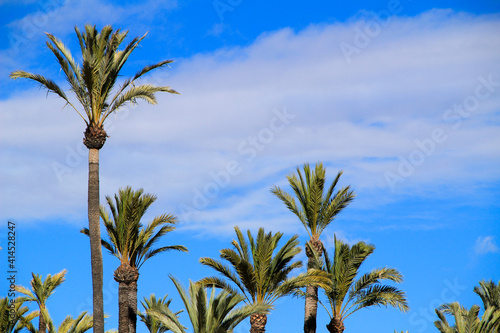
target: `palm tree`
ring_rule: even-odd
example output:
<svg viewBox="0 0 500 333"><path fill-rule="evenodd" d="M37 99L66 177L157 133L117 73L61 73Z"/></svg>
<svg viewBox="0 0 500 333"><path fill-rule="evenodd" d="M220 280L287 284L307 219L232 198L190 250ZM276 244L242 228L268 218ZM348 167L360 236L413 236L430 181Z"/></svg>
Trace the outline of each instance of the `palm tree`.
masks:
<svg viewBox="0 0 500 333"><path fill-rule="evenodd" d="M488 333L497 332L500 328L500 309L492 307L486 308L480 320L479 317L480 306L473 305L470 310L462 306L457 302L440 305L436 310L439 320L435 321L434 324L440 333ZM448 322L445 315L453 315L455 323L452 327L449 322Z"/></svg>
<svg viewBox="0 0 500 333"><path fill-rule="evenodd" d="M375 246L361 242L356 243L352 247L335 237L335 250L332 262L324 249L325 264L324 268L328 273L330 277L330 283L324 290L329 302L331 308L331 312L327 310L331 319L329 324L326 326L329 332L334 333L341 333L345 330L344 322L350 315L364 308L375 306L390 306L399 308L399 310L405 312L409 310L406 298L404 292L392 286L380 284L382 280L387 280L399 283L403 281L403 277L400 272L393 268L380 268L374 269L355 280L361 265L374 250Z"/></svg>
<svg viewBox="0 0 500 333"><path fill-rule="evenodd" d="M114 278L119 284L119 333L135 333L137 318L137 283L139 275L138 270L148 259L162 252L174 250L187 252L187 248L181 245L165 246L157 248L152 248L164 235L174 230L178 219L170 214L164 214L156 217L144 227L140 222L149 207L156 200L156 196L149 194L144 194L143 188L135 191L128 187L118 192L114 197L106 196L111 215L109 215L104 206L101 206L100 213L110 241L101 240L103 247L120 260L120 266L114 271ZM85 228L80 231L89 236L89 230Z"/></svg>
<svg viewBox="0 0 500 333"><path fill-rule="evenodd" d="M92 328L92 324L93 320L91 315L87 315L86 311L81 313L77 318L73 318L72 316L68 315L63 321L57 329L56 329L47 309L42 309L40 317L44 319L49 333L82 333L86 332ZM27 323L25 327L29 332L34 333L42 333L34 327L31 323ZM106 333L111 333L110 331Z"/></svg>
<svg viewBox="0 0 500 333"><path fill-rule="evenodd" d="M233 330L239 323L253 314L258 313L265 313L269 310L270 306L263 304L247 304L240 307L236 307L246 298L243 295L223 290L216 295L213 287L209 297L205 288L202 284L194 283L190 281L189 291L187 292L174 277L170 277L174 284L180 295L192 325L192 329L193 333L220 333L233 332ZM156 317L169 329L175 333L186 333L185 329L179 322L176 316L171 311L167 313L154 310L148 310L152 316Z"/></svg>
<svg viewBox="0 0 500 333"><path fill-rule="evenodd" d="M497 285L491 280L487 281L479 281L480 286L475 286L473 290L475 293L479 295L482 300L485 309L492 307L500 309L500 281Z"/></svg>
<svg viewBox="0 0 500 333"><path fill-rule="evenodd" d="M280 231L274 235L270 232L265 234L264 229L260 227L256 241L248 230L248 238L248 244L239 228L235 227L237 239L232 241L233 249L226 248L220 251L220 257L228 262L232 266L227 266L223 262L208 258L201 258L200 262L204 265L210 266L237 287L232 287L227 281L217 277L206 277L198 282L204 285L212 285L219 288L223 288L232 293L240 293L248 304L261 304L271 307L276 299L294 293L298 288L309 284L320 283L327 280L321 271L313 271L309 274L304 274L294 277L288 277L293 270L302 266L302 261L291 262L301 250L296 235L287 241L282 247L278 249L278 244L283 235ZM250 317L251 333L257 333L264 332L267 319L267 313L255 313Z"/></svg>
<svg viewBox="0 0 500 333"><path fill-rule="evenodd" d="M305 228L309 236L309 246L306 246L306 254L308 258L308 269L312 269L313 263L315 259L314 251L319 254L323 253L323 244L320 239L321 234L325 229L348 204L353 200L355 196L354 192L350 190L350 186L344 187L334 192L341 175L342 171L338 172L336 177L325 193L326 171L321 162L317 163L313 171L308 164L304 164L303 169L303 175L299 167L296 175L292 174L287 176L289 184L298 200L298 206L292 195L275 186L271 190L287 207L287 208L297 216ZM306 287L304 333L316 333L316 328L317 307L318 295L318 288L313 286Z"/></svg>
<svg viewBox="0 0 500 333"><path fill-rule="evenodd" d="M160 299L156 299L156 297L153 293L148 299L144 297L144 302L141 303L145 310L145 313L138 311L138 314L142 322L144 322L148 329L150 333L162 333L170 331L168 327L163 324L156 316L150 315L151 311L155 311L162 314L165 318L177 318L181 311L174 313L170 310L171 299L167 299L167 295Z"/></svg>
<svg viewBox="0 0 500 333"><path fill-rule="evenodd" d="M15 290L25 295L19 298L21 302L29 301L30 302L36 302L39 308L39 313L46 311L46 303L48 298L54 293L55 289L65 281L66 269L52 276L49 273L43 282L40 275L32 273L32 279L30 283L32 290L29 290L22 286L16 286ZM44 316L40 314L39 318L38 333L46 333L46 322Z"/></svg>
<svg viewBox="0 0 500 333"><path fill-rule="evenodd" d="M38 311L33 311L25 316L25 314L29 311L28 307L24 306L24 300L19 297L15 299L10 299L7 297L0 299L0 332L9 333L18 333L24 328L26 323L31 322L34 318L38 316Z"/></svg>
<svg viewBox="0 0 500 333"><path fill-rule="evenodd" d="M155 92L177 93L172 88L164 86L157 87L149 84L135 85L136 81L144 75L155 69L169 65L173 60L167 60L145 67L136 73L134 77L126 79L115 93L113 89L118 82L120 71L129 57L146 35L134 38L122 51L118 49L128 34L128 31L114 30L111 26L105 26L99 33L95 26L86 25L84 33L75 27L82 54L82 65L78 64L67 47L56 37L47 33L47 46L54 54L69 84L71 90L82 109L78 109L58 84L42 75L19 70L12 72L9 76L14 79L25 78L38 82L42 87L62 98L69 106L73 108L85 122L84 143L89 150L88 207L88 213L90 236L91 262L93 295L94 333L104 333L103 284L102 256L100 244L99 197L99 151L105 143L107 135L103 125L108 116L130 103L136 103L140 98L152 104L156 104Z"/></svg>
<svg viewBox="0 0 500 333"><path fill-rule="evenodd" d="M484 308L484 312L481 318L479 318L480 306L474 305L469 309L462 306L457 302L443 304L435 310L439 320L433 322L441 333L480 333L495 332L500 329L500 284L496 284L491 280L489 281L480 281L478 286L474 286L474 292L480 296L483 302ZM454 318L454 326L450 325L446 318L446 315L452 315Z"/></svg>

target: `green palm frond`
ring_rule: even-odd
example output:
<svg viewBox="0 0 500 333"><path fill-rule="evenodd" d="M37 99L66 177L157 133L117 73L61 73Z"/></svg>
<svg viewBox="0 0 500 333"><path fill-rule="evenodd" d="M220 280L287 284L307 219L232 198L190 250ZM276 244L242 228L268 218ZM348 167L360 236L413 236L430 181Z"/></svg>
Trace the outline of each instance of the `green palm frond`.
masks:
<svg viewBox="0 0 500 333"><path fill-rule="evenodd" d="M260 313L268 313L272 306L265 304L248 304L238 307L239 304L244 300L244 296L239 294L235 294L223 289L216 295L215 288L212 288L209 296L204 286L190 281L189 288L187 292L174 277L170 277L181 297L192 325L193 333L214 333L231 332L239 323L253 314Z"/></svg>
<svg viewBox="0 0 500 333"><path fill-rule="evenodd" d="M200 263L213 268L226 280L216 277L205 278L197 282L203 285L213 285L233 293L237 291L243 296L248 304L262 303L272 305L275 300L286 295L293 295L298 289L307 285L325 285L328 281L325 272L317 270L309 274L302 274L296 277L289 277L292 271L302 266L300 261L293 261L296 255L301 252L297 234L290 238L282 246L279 241L283 238L283 233L265 233L263 227L259 229L255 238L248 230L246 240L239 228L235 226L236 238L232 241L233 249L228 248L220 250L220 257L222 261L210 258L201 258Z"/></svg>
<svg viewBox="0 0 500 333"><path fill-rule="evenodd" d="M151 294L149 298L145 298L141 303L145 310L145 313L138 311L138 315L147 327L150 333L163 333L168 331L181 332L180 327L184 328L178 321L179 314L183 311L173 312L170 308L171 299L167 299L168 295L166 295L162 298L156 299L156 295ZM163 321L158 318L163 318ZM169 322L165 324L162 322Z"/></svg>
<svg viewBox="0 0 500 333"><path fill-rule="evenodd" d="M474 304L469 310L457 302L453 302L440 305L435 311L439 319L434 322L435 327L442 333L484 333L497 332L500 328L500 309L489 307L485 310L481 318L479 318L480 307ZM450 315L454 318L454 323L452 326L445 316Z"/></svg>
<svg viewBox="0 0 500 333"><path fill-rule="evenodd" d="M25 300L21 297L14 299L10 299L7 297L0 299L0 332L11 333L17 333L21 331L25 328L29 330L29 327L33 327L33 324L31 322L34 318L38 316L38 311L33 311L27 314L29 310L27 306L24 306Z"/></svg>
<svg viewBox="0 0 500 333"><path fill-rule="evenodd" d="M491 307L495 308L500 309L500 282L496 284L492 280L487 281L479 281L480 286L475 286L473 290L477 295L479 295L483 303L484 309L487 309Z"/></svg>
<svg viewBox="0 0 500 333"><path fill-rule="evenodd" d="M397 270L393 268L379 268L371 270L357 279L361 264L373 253L375 246L363 242L359 242L351 246L335 237L335 249L332 261L325 248L324 251L324 266L323 270L328 273L329 281L327 287L320 287L324 290L329 302L331 310L329 313L330 318L336 317L343 321L352 314L361 309L374 306L389 306L398 308L400 311L405 312L409 309L405 293L394 286L382 284L386 280L396 283L400 283L404 280L402 274Z"/></svg>
<svg viewBox="0 0 500 333"><path fill-rule="evenodd" d="M60 97L76 111L88 126L93 125L102 126L106 118L112 113L117 111L129 102L134 103L139 99L145 100L150 103L156 103L156 92L164 92L178 94L175 90L166 86L159 87L147 84L136 86L135 82L151 71L168 66L173 60L165 60L158 63L146 66L140 70L132 78L127 78L118 90L113 92L120 77L120 72L131 54L139 45L146 35L135 38L125 46L123 50L118 49L128 35L127 31L123 32L119 29L114 31L111 26L104 26L100 32L93 25L85 25L83 32L76 27L75 31L79 42L82 59L81 64L77 63L69 50L63 42L47 32L47 47L51 50L63 72L68 83L71 91L84 109L79 111L71 102L62 89L53 81L39 74L34 74L19 70L11 73L10 77L14 79L21 78L29 79L37 82L49 92L53 92Z"/></svg>
<svg viewBox="0 0 500 333"><path fill-rule="evenodd" d="M304 164L302 170L298 167L295 174L291 174L286 177L295 197L276 186L272 187L271 192L279 198L287 207L292 213L296 215L304 226L311 239L319 239L319 237L324 230L349 203L354 199L355 195L349 186L342 188L335 193L335 189L342 173L340 170L335 179L325 192L326 170L321 163L317 163L313 171L308 164Z"/></svg>
<svg viewBox="0 0 500 333"><path fill-rule="evenodd" d="M102 239L101 244L112 254L119 258L122 263L126 263L139 269L148 259L160 253L173 250L187 252L187 248L181 245L174 245L158 247L154 247L163 236L174 230L177 222L177 218L170 214L164 214L154 218L150 223L144 225L140 222L148 209L156 201L156 196L149 194L145 194L143 188L135 191L129 187L125 187L112 197L108 196L106 198L109 210L108 212L105 206L101 206L100 212L109 240ZM83 228L81 232L88 235L88 228Z"/></svg>

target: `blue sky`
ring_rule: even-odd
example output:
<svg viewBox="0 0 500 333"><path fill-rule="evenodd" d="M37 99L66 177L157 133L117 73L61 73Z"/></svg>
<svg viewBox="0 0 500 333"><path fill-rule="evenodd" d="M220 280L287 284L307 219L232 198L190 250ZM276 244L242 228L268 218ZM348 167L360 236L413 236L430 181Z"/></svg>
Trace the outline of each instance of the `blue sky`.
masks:
<svg viewBox="0 0 500 333"><path fill-rule="evenodd" d="M43 0L0 1L1 32L0 37L0 121L1 247L5 247L8 220L16 222L18 283L27 286L33 272L44 275L68 269L67 280L50 299L48 307L57 324L67 315L92 310L88 239L78 231L86 225L87 153L82 144L83 121L58 99L38 89L32 82L12 81L7 75L17 68L40 73L65 84L51 53L46 49L44 31L58 36L78 55L74 27L89 23L130 30L131 38L149 32L140 49L133 54L123 71L130 76L145 65L174 58L171 68L145 78L145 82L172 86L181 96L159 95L159 104L130 107L108 120L107 129L110 137L101 151L101 196L112 195L127 184L158 196L145 221L162 213L173 213L181 219L177 230L165 237L164 244L181 244L189 247L189 254L167 253L151 259L142 267L139 282L139 299L154 292L159 298L169 293L174 311L183 307L168 274L174 275L185 284L213 273L198 263L199 257L217 257L220 249L230 246L236 224L242 229L282 231L287 238L298 233L303 244L308 236L300 223L270 191L272 184L287 188L286 176L304 163L324 162L330 180L343 169L342 185L351 185L358 196L322 235L330 251L334 234L351 243L364 239L377 247L363 269L392 265L403 273L406 281L400 286L407 294L411 310L405 315L394 309L377 308L358 312L346 321L347 332L371 331L377 333L399 331L434 332L435 306L457 300L468 307L481 301L471 290L483 278L498 281L500 192L500 1L353 1L348 3L280 1L158 1ZM303 300L288 298L279 301L268 319L267 332L302 332ZM112 277L119 260L104 252L105 310L110 316L107 328L117 327L117 286ZM326 332L327 314L319 307L318 332ZM238 326L236 333L249 331L248 321ZM0 285L6 294L8 287L4 276ZM147 332L141 322L137 332ZM0 260L8 262L4 250Z"/></svg>

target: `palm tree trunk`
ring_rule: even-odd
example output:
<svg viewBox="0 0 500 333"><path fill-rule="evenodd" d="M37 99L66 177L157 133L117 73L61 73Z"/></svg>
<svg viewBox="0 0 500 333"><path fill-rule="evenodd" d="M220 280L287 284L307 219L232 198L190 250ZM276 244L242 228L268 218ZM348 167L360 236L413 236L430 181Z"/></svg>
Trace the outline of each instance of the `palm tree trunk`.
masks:
<svg viewBox="0 0 500 333"><path fill-rule="evenodd" d="M330 333L343 333L345 329L343 322L341 319L334 316L326 327Z"/></svg>
<svg viewBox="0 0 500 333"><path fill-rule="evenodd" d="M308 286L306 287L305 308L304 333L315 333L317 325L318 291L318 287ZM311 238L309 242L310 247L319 255L321 255L323 251L323 246L322 242L318 239ZM313 267L314 258L315 256L306 245L306 255L308 258L308 270Z"/></svg>
<svg viewBox="0 0 500 333"><path fill-rule="evenodd" d="M103 297L103 267L101 245L100 220L99 204L100 199L99 192L99 150L94 148L89 149L89 169L88 192L88 208L89 230L91 261L92 280L93 300L93 333L104 333L104 320Z"/></svg>
<svg viewBox="0 0 500 333"><path fill-rule="evenodd" d="M264 333L265 331L265 327L267 323L267 315L265 314L252 314L250 318L250 322L251 326L250 333Z"/></svg>
<svg viewBox="0 0 500 333"><path fill-rule="evenodd" d="M129 321L129 333L136 333L137 317L137 279L135 279L135 280L131 282L129 286L128 307L129 311L128 315Z"/></svg>
<svg viewBox="0 0 500 333"><path fill-rule="evenodd" d="M119 333L135 333L136 329L137 315L137 282L139 274L136 268L132 267L128 264L122 264L114 271L114 278L119 284L118 300L119 310L119 324L118 329Z"/></svg>
<svg viewBox="0 0 500 333"><path fill-rule="evenodd" d="M316 333L317 310L318 306L317 307L318 287L306 286L305 312L304 331L306 333Z"/></svg>
<svg viewBox="0 0 500 333"><path fill-rule="evenodd" d="M46 307L42 305L40 307L39 324L38 332L41 333L46 333L46 323L44 317L43 319L42 310Z"/></svg>

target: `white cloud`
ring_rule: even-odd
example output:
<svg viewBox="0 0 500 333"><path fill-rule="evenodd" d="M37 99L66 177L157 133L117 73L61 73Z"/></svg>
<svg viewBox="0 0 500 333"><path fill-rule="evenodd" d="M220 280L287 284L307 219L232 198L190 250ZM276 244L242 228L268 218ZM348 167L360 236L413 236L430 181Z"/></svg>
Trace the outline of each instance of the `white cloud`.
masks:
<svg viewBox="0 0 500 333"><path fill-rule="evenodd" d="M479 236L476 240L474 247L474 249L475 253L481 255L489 253L498 253L499 249L497 245L495 244L493 236Z"/></svg>
<svg viewBox="0 0 500 333"><path fill-rule="evenodd" d="M192 207L198 191L204 195L216 193L187 226L208 232L229 232L236 223L241 226L264 223L271 229L298 232L300 224L291 225L277 199L269 195L269 186L279 183L299 164L324 161L331 177L340 169L345 169L343 184L351 184L359 193L378 193L357 199L357 207L374 207L395 199L395 195L417 195L451 186L471 190L466 184L498 180L499 150L498 112L500 108L500 88L494 83L491 92L470 115L447 122L443 118L448 109L474 95L481 76L500 82L500 38L497 33L500 28L500 20L496 17L431 12L414 18L395 18L364 48L347 63L339 47L342 42L353 43L356 25L363 27L364 21L330 25L315 25L295 33L290 28L264 34L249 46L224 49L175 62L171 68L148 79L153 83L170 85L180 92L180 96L160 95L158 106L140 105L122 112L108 124L109 138L101 153L101 192L103 196L115 193L120 186L131 185L158 194L156 213L168 211L183 215L182 205ZM33 88L20 95L1 102L2 184L6 184L1 200L5 206L1 216L16 217L20 220L45 219L55 216L86 216L86 151L79 152L84 124L70 108L61 112L62 103ZM398 180L393 193L384 174L389 171L397 175L402 159L408 160L421 149L418 143L430 139L434 130L440 128L446 138L427 150L409 175ZM226 184L215 189L213 175L223 172L233 161L239 168ZM71 165L60 181L53 169L54 162L67 165ZM294 116L287 123L276 120L276 113L285 111ZM29 201L19 198L29 192Z"/></svg>

